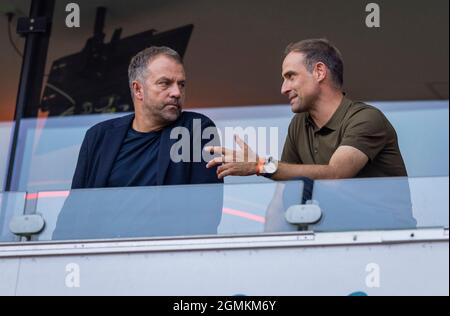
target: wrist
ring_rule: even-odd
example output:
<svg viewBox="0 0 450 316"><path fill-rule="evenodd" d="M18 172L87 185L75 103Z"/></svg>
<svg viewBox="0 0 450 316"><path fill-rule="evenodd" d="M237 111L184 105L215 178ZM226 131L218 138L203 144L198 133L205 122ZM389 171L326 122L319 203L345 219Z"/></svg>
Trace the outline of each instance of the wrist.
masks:
<svg viewBox="0 0 450 316"><path fill-rule="evenodd" d="M269 158L264 158L258 159L257 168L257 175L259 176L263 176L269 178L271 178L278 170L279 162L272 157L267 157Z"/></svg>
<svg viewBox="0 0 450 316"><path fill-rule="evenodd" d="M258 176L261 176L264 172L264 167L267 159L258 157L257 159L256 166L256 170L255 174Z"/></svg>

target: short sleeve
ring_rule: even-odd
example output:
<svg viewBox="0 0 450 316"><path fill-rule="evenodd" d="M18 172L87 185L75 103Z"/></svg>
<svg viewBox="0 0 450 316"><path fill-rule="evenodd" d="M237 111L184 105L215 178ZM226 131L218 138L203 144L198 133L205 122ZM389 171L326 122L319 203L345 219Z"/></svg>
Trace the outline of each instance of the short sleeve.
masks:
<svg viewBox="0 0 450 316"><path fill-rule="evenodd" d="M355 113L349 120L345 129L343 137L340 146L350 146L362 151L372 162L378 154L385 148L389 138L389 129L386 123L387 121L383 113L376 109L366 108Z"/></svg>

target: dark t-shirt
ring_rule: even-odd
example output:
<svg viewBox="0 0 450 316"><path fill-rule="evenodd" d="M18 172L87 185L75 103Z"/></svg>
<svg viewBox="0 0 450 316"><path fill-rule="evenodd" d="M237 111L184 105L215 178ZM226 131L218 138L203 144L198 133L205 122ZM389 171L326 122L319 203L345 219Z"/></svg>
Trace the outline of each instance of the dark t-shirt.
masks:
<svg viewBox="0 0 450 316"><path fill-rule="evenodd" d="M149 186L155 186L157 182L158 163L157 165L161 132L140 133L134 130L130 127L119 153L113 166L108 183L108 187L126 187Z"/></svg>
<svg viewBox="0 0 450 316"><path fill-rule="evenodd" d="M369 105L344 98L342 103L329 122L319 130L308 113L297 114L292 121L289 130L282 157L283 162L294 164L328 165L336 149L341 146L350 146L360 150L369 157L369 162L360 172L357 176L358 178L375 177L387 177L408 176L399 147L396 131L381 111Z"/></svg>

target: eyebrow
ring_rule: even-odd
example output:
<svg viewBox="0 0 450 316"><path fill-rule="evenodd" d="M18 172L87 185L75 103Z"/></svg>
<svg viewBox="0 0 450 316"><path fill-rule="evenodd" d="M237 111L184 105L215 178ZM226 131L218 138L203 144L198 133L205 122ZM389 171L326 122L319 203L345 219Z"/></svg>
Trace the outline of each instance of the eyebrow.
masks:
<svg viewBox="0 0 450 316"><path fill-rule="evenodd" d="M288 72L284 73L282 77L285 78L290 77L288 76L296 75L297 73L293 71L286 71Z"/></svg>
<svg viewBox="0 0 450 316"><path fill-rule="evenodd" d="M164 77L161 77L156 80L157 82L162 81L168 81L172 82L173 80L167 77L163 76Z"/></svg>
<svg viewBox="0 0 450 316"><path fill-rule="evenodd" d="M178 84L181 83L186 83L186 80L184 79L176 81L172 79L165 76L159 78L155 81L158 82L166 81L171 82L177 82Z"/></svg>

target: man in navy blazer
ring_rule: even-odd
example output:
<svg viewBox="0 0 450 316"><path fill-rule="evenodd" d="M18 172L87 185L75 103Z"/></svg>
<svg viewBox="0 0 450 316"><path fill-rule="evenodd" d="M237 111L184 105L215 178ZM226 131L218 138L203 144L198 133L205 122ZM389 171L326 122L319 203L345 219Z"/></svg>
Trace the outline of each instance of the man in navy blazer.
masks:
<svg viewBox="0 0 450 316"><path fill-rule="evenodd" d="M205 145L218 142L218 136L213 122L206 116L191 112L182 112L185 96L185 86L186 82L184 69L180 56L170 48L162 47L151 47L141 52L132 59L129 68L130 87L135 109L134 114L101 123L88 130L82 145L71 189L118 187L150 186L216 183L224 183L217 179L216 169L206 169L207 160L193 160L194 156L203 157L202 152L193 152L194 150L202 151ZM178 127L190 132L190 145L182 149L190 151L190 161L174 162L171 156L171 150L180 139L172 139L171 135ZM213 133L204 139L201 136L206 129L212 129ZM195 146L196 141L201 142L201 146ZM198 127L196 132L195 121ZM142 168L142 163L147 168Z"/></svg>
<svg viewBox="0 0 450 316"><path fill-rule="evenodd" d="M196 113L182 111L185 97L186 78L183 64L178 53L167 47L151 47L137 54L131 61L129 68L129 82L135 110L134 114L100 123L88 130L82 144L72 185L72 191L59 217L53 236L55 240L161 236L211 234L216 233L221 218L223 203L223 180L218 180L216 168L207 169L206 165L212 155L203 151L205 146L220 145L217 129L209 117ZM105 191L75 190L90 188L117 188ZM167 186L161 189L146 188L154 186ZM123 190L124 187L135 187L135 190ZM200 186L172 186L196 184Z"/></svg>
<svg viewBox="0 0 450 316"><path fill-rule="evenodd" d="M91 128L87 132L81 148L75 173L72 184L72 189L97 188L104 188L109 187L108 182L113 166L132 123L135 118L135 114L131 114L124 117L103 122ZM162 130L157 161L154 162L157 167L157 177L155 185L173 185L196 184L223 183L223 180L218 180L217 176L216 169L207 169L205 161L197 162L172 162L170 155L171 148L179 139L171 139L170 135L174 128L181 127L185 128L190 131L193 131L193 122L196 120L201 120L201 130L203 131L208 128L215 128L215 124L207 117L197 113L184 111L176 121ZM201 149L209 142L214 141L213 138L218 139L217 134L209 139L201 139ZM194 147L192 143L199 140L194 138L192 133L191 144L191 148Z"/></svg>

